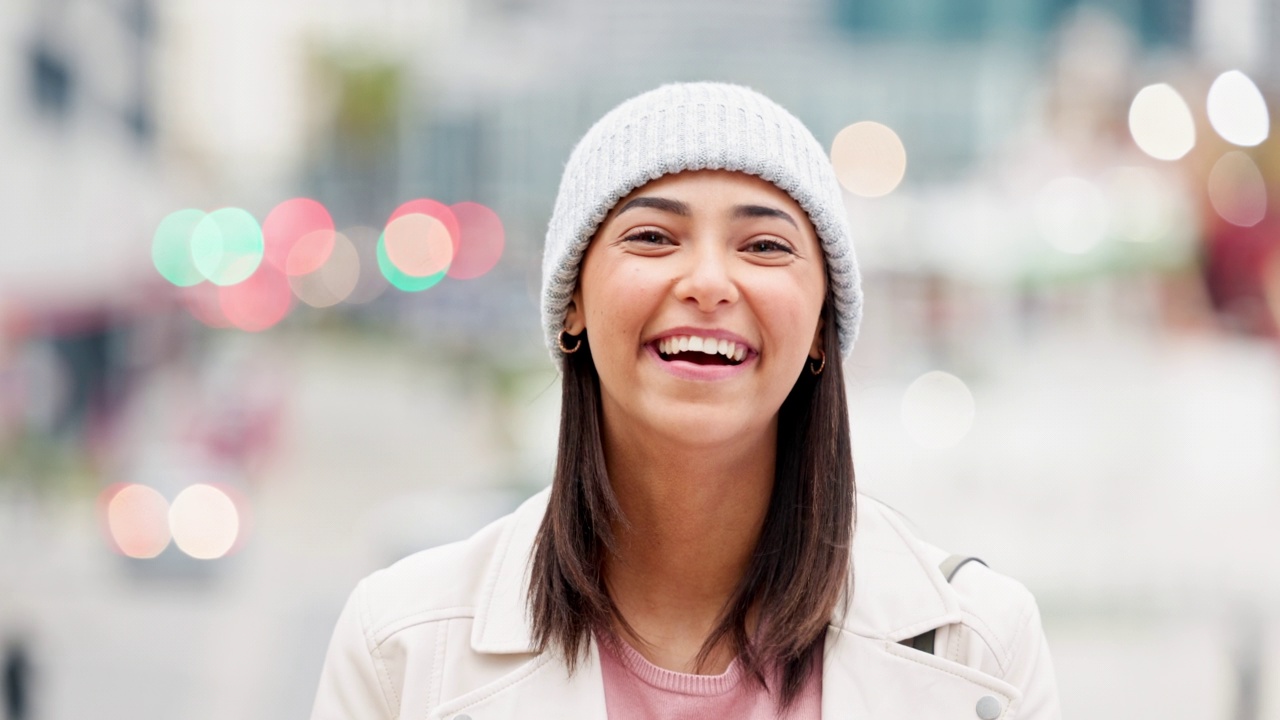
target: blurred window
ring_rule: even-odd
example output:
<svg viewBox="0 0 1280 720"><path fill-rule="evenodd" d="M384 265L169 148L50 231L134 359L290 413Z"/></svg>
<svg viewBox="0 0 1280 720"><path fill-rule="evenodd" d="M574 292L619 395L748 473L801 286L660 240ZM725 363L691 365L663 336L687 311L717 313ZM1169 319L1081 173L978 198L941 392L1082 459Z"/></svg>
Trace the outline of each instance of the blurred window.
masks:
<svg viewBox="0 0 1280 720"><path fill-rule="evenodd" d="M1146 46L1169 46L1184 48L1190 44L1192 16L1192 0L1117 0L1110 2L1074 0L834 0L838 23L856 35L899 40L942 41L977 41L997 33L1003 36L1043 37L1052 33L1066 14L1078 7L1093 5L1114 14L1131 27Z"/></svg>
<svg viewBox="0 0 1280 720"><path fill-rule="evenodd" d="M29 66L33 103L41 113L60 118L66 117L70 110L74 85L72 72L66 57L43 42L37 42L30 51Z"/></svg>
<svg viewBox="0 0 1280 720"><path fill-rule="evenodd" d="M1190 47L1193 16L1192 0L1137 0L1138 22L1138 32L1145 46L1170 46L1184 49Z"/></svg>
<svg viewBox="0 0 1280 720"><path fill-rule="evenodd" d="M992 0L837 0L837 16L843 26L857 34L899 39L942 40L978 40L985 34Z"/></svg>

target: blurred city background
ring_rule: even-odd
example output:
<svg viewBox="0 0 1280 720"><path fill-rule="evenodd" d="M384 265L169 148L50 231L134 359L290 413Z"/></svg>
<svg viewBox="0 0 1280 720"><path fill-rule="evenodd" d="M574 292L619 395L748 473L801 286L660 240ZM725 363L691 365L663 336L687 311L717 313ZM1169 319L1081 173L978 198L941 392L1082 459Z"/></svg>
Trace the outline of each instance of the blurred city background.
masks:
<svg viewBox="0 0 1280 720"><path fill-rule="evenodd" d="M557 374L542 345L537 307L541 242L564 159L591 122L621 100L666 81L710 79L747 83L792 109L829 148L846 195L866 284L866 322L848 373L859 488L899 508L927 539L1024 580L1041 602L1068 718L1280 719L1280 137L1280 6L1273 0L668 0L12 0L0 4L0 645L5 713L12 719L246 720L306 717L336 612L358 578L415 550L464 537L550 481L559 397Z"/></svg>

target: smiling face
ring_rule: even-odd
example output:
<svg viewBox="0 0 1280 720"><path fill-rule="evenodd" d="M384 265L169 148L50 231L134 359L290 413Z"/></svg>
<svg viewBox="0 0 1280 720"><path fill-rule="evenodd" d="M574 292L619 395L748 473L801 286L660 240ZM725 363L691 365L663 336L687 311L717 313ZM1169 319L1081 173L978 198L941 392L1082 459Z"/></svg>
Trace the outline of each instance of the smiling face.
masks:
<svg viewBox="0 0 1280 720"><path fill-rule="evenodd" d="M757 437L772 428L778 411L810 357L820 357L820 316L826 293L825 258L807 215L787 193L757 177L735 172L704 170L665 176L642 186L620 201L602 223L587 250L565 324L570 333L586 332L600 382L605 423L612 433L645 433L685 444L708 446Z"/></svg>

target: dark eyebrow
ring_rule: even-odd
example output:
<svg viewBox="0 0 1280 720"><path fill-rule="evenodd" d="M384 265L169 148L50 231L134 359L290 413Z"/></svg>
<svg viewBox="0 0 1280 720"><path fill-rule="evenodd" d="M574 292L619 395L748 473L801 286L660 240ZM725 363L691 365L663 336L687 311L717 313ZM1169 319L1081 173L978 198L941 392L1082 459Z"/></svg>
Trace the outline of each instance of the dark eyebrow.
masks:
<svg viewBox="0 0 1280 720"><path fill-rule="evenodd" d="M690 208L686 203L676 200L658 197L642 196L633 199L624 204L617 213L619 215L633 208L650 208L686 217L691 214Z"/></svg>
<svg viewBox="0 0 1280 720"><path fill-rule="evenodd" d="M667 198L648 196L642 196L633 199L624 204L617 213L619 215L633 208L650 208L686 217L691 216L691 210L688 204L681 201ZM776 217L787 222L798 229L798 224L792 216L784 211L773 207L758 205L739 205L734 207L731 217L736 218Z"/></svg>
<svg viewBox="0 0 1280 720"><path fill-rule="evenodd" d="M798 225L793 217L789 214L779 209L771 207L758 205L738 205L733 210L733 218L740 218L775 217L783 220L787 222L798 229Z"/></svg>

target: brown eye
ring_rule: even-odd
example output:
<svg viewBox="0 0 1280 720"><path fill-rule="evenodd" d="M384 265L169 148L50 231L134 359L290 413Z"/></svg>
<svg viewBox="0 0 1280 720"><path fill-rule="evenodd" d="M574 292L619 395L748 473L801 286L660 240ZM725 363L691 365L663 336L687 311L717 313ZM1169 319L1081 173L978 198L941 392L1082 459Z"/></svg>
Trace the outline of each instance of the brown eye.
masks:
<svg viewBox="0 0 1280 720"><path fill-rule="evenodd" d="M789 246L782 242L775 240L761 239L750 242L746 249L750 252L760 254L773 253L780 252L788 254L793 254L793 250Z"/></svg>
<svg viewBox="0 0 1280 720"><path fill-rule="evenodd" d="M670 244L670 239L665 235L659 232L652 230L641 230L625 237L623 241L630 242L634 242L647 245L661 245Z"/></svg>

